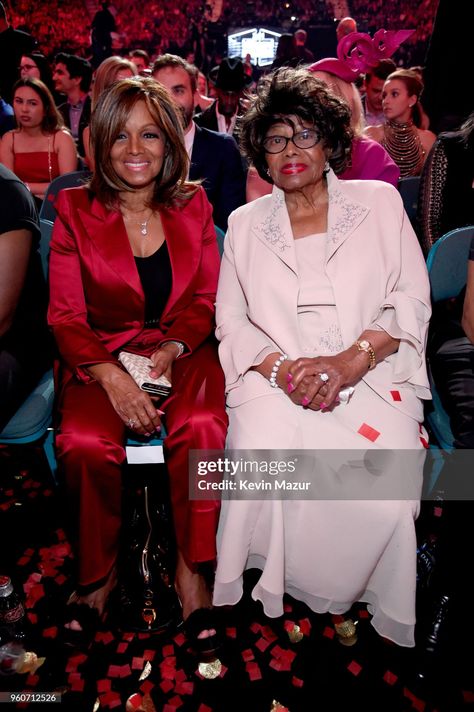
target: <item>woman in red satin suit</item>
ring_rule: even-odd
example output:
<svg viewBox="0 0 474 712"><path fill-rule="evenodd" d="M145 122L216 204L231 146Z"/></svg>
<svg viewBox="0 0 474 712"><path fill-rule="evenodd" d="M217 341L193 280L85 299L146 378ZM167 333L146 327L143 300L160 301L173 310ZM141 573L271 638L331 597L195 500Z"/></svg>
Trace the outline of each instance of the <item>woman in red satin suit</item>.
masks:
<svg viewBox="0 0 474 712"><path fill-rule="evenodd" d="M57 217L51 244L49 321L58 345L61 362L57 449L77 523L78 587L71 601L102 614L116 579L116 561L121 515L121 467L125 457L124 442L128 428L143 436L159 430L161 410L145 391L141 391L119 362L116 355L122 349L151 357L154 364L150 376L166 375L172 383L172 393L159 407L167 414L165 447L178 549L175 586L194 637L212 649L216 635L212 615L210 593L198 565L214 559L218 503L188 501L188 450L223 448L227 424L224 403L224 382L213 339L215 294L220 263L210 205L202 188L186 180L188 165L180 119L167 92L152 79L127 79L110 86L99 99L90 127L96 170L88 186L61 191L57 201ZM73 604L67 629L80 632L83 627Z"/></svg>

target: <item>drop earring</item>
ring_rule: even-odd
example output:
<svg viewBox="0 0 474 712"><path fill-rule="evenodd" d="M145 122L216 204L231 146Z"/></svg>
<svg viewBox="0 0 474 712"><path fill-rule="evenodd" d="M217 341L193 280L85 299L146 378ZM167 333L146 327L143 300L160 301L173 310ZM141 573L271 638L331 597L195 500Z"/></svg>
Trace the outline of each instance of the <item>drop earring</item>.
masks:
<svg viewBox="0 0 474 712"><path fill-rule="evenodd" d="M325 166L323 172L323 174L327 174L330 170L330 165L328 160L326 160Z"/></svg>

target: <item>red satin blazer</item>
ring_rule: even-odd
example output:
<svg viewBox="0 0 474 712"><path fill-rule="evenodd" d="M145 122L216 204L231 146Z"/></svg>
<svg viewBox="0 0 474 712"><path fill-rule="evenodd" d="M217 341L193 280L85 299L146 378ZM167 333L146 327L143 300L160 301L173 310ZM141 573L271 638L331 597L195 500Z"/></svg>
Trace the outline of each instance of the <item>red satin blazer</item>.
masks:
<svg viewBox="0 0 474 712"><path fill-rule="evenodd" d="M160 212L172 268L172 289L157 329L144 329L145 298L131 248L120 212L108 209L93 196L86 187L61 190L55 205L58 215L54 226L50 249L50 303L48 316L65 369L87 383L90 379L84 368L89 365L106 362L119 363L111 353L143 334L144 342L150 346L145 352L150 354L165 340L179 340L187 346L187 353L191 353L215 330L214 307L220 262L212 216L212 209L202 187L183 208L161 208Z"/></svg>

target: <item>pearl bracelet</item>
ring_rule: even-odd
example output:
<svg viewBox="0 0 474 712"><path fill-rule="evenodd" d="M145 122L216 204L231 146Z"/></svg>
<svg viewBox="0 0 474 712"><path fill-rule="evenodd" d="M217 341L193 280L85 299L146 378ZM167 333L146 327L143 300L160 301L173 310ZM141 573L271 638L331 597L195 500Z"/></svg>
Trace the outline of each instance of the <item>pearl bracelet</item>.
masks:
<svg viewBox="0 0 474 712"><path fill-rule="evenodd" d="M281 353L273 365L269 380L270 384L274 389L279 387L276 381L277 375L280 367L285 360L288 359L288 355L284 353Z"/></svg>
<svg viewBox="0 0 474 712"><path fill-rule="evenodd" d="M166 344L172 344L177 347L179 351L176 357L177 358L179 358L183 353L185 349L185 347L183 343L178 341L171 340L164 343L163 346Z"/></svg>

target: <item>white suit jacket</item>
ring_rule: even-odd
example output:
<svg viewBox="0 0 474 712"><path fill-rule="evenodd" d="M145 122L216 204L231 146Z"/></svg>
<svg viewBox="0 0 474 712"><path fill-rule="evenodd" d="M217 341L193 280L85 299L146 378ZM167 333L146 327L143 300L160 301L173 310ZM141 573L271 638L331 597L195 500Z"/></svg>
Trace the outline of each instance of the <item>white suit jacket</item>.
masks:
<svg viewBox="0 0 474 712"><path fill-rule="evenodd" d="M325 263L326 274L332 285L344 348L348 348L366 328L382 328L400 341L399 350L367 373L364 379L383 399L422 423L423 410L420 398L430 398L424 355L428 323L431 311L429 281L423 256L397 190L386 183L378 181L339 181L331 170L328 176L329 207ZM283 192L275 186L272 193L236 209L230 216L220 274L216 305L217 336L220 341L219 353L226 380L227 406L232 407L272 391L267 380L248 369L262 361L267 349L287 353L291 360L303 355L297 320L297 308L299 285L294 241Z"/></svg>

